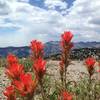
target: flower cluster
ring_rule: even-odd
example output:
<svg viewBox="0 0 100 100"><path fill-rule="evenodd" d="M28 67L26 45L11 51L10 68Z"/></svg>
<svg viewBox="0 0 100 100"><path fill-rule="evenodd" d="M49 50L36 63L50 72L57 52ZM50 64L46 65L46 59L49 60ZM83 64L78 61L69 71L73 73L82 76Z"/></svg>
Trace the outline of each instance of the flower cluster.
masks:
<svg viewBox="0 0 100 100"><path fill-rule="evenodd" d="M32 51L32 55L33 65L33 70L35 74L37 80L41 88L42 96L43 100L44 100L45 96L43 85L43 77L46 71L46 62L43 58L43 54L44 44L43 46L42 42L35 40L34 39L31 43L31 46L30 47Z"/></svg>
<svg viewBox="0 0 100 100"><path fill-rule="evenodd" d="M10 86L6 87L6 88L4 92L4 95L7 96L7 100L16 100L15 91L13 86Z"/></svg>
<svg viewBox="0 0 100 100"><path fill-rule="evenodd" d="M33 97L34 99L34 93L36 89L36 88L39 84L40 87L43 100L48 100L47 95L46 96L45 91L43 85L44 80L44 76L46 72L46 62L43 58L43 54L44 46L41 41L33 40L31 43L30 47L32 52L32 55L31 55L33 63L33 67L34 77L35 77L33 81L32 76L32 74L28 72L27 73L24 71L24 67L23 65L19 63L18 59L15 55L11 54L10 53L7 57L7 61L8 65L6 69L6 74L11 80L11 85L6 88L4 92L4 94L7 98L7 100L16 100L16 95L21 95L19 96L26 99L24 100L32 100ZM66 74L67 68L69 64L69 58L70 50L73 46L73 42L72 44L71 41L73 36L71 32L63 32L65 33L61 35L61 40L62 54L60 64L60 71L62 83L65 82L64 86L65 84L66 86ZM58 100L72 100L72 96L69 92L65 91L62 91L59 96Z"/></svg>
<svg viewBox="0 0 100 100"><path fill-rule="evenodd" d="M7 76L11 79L11 86L7 87L5 91L4 90L4 94L7 98L7 100L16 100L16 95L17 93L21 95L19 96L25 97L28 99L26 100L31 100L33 97L35 89L36 89L37 83L42 83L42 80L44 75L46 71L46 66L45 68L46 62L47 61L43 60L43 52L44 46L40 41L34 40L31 42L31 46L30 47L32 51L33 68L35 75L36 76L34 80L32 78L32 74L28 73L29 72L25 73L24 68L25 67L21 64L19 64L18 59L15 55L11 54L10 53L7 57L7 61L8 65L6 69L6 72L5 72ZM43 91L43 87L42 84L40 84L42 89Z"/></svg>
<svg viewBox="0 0 100 100"><path fill-rule="evenodd" d="M8 77L14 80L16 79L20 79L19 78L22 73L24 73L23 66L19 64L15 63L17 64L13 64L10 66L8 66L7 70L6 68L6 73Z"/></svg>
<svg viewBox="0 0 100 100"><path fill-rule="evenodd" d="M31 43L30 47L32 51L32 59L35 60L39 58L43 57L43 53L44 45L43 46L42 42L35 40L34 39Z"/></svg>
<svg viewBox="0 0 100 100"><path fill-rule="evenodd" d="M31 43L30 49L31 48L33 54L32 55L33 60L32 58L33 62L33 69L35 73L37 78L40 79L43 77L46 71L46 66L45 68L46 62L47 61L43 60L43 54L44 44L43 46L42 42L35 40L34 39Z"/></svg>
<svg viewBox="0 0 100 100"><path fill-rule="evenodd" d="M15 91L18 91L19 94L23 96L27 96L25 97L30 98L30 96L32 96L34 92L34 90L36 86L36 81L32 80L32 78L31 74L27 73L24 72L24 68L20 63L19 65L18 60L16 56L12 54L9 54L7 57L8 66L7 66L6 70L6 74L11 80L11 86L7 87L5 91L4 90L4 95L8 97L6 98L9 100L16 100L15 93L16 95Z"/></svg>
<svg viewBox="0 0 100 100"><path fill-rule="evenodd" d="M66 78L67 68L70 63L70 58L69 60L70 56L70 51L73 46L73 43L71 41L73 37L73 34L71 32L68 31L64 32L61 36L61 43L60 41L62 50L61 61L59 63L60 69L60 73L62 85L63 86L65 87L62 87L66 89L66 80L67 76ZM62 90L58 99L59 100L72 100L73 96L72 98L72 95L65 90L63 90L63 92Z"/></svg>
<svg viewBox="0 0 100 100"><path fill-rule="evenodd" d="M95 62L96 62L94 58L92 57L90 57L85 60L85 61L88 71L90 75L90 78L92 76L94 68Z"/></svg>
<svg viewBox="0 0 100 100"><path fill-rule="evenodd" d="M7 59L8 65L11 65L19 63L18 62L18 58L14 55L12 54L8 54Z"/></svg>
<svg viewBox="0 0 100 100"><path fill-rule="evenodd" d="M46 61L41 58L40 58L36 60L35 61L33 65L33 68L38 79L38 80L42 79L46 71L46 66L45 68L46 62Z"/></svg>
<svg viewBox="0 0 100 100"><path fill-rule="evenodd" d="M70 62L69 55L70 57L70 50L73 46L73 43L71 41L73 37L73 34L71 32L67 31L65 32L61 35L61 45L62 51L61 60L59 64L60 66L60 70L61 80L63 85L66 85L66 76L67 68Z"/></svg>
<svg viewBox="0 0 100 100"><path fill-rule="evenodd" d="M69 31L65 31L61 36L61 44L62 48L66 53L66 49L68 51L69 50L73 47L73 43L71 41L73 37L73 34Z"/></svg>
<svg viewBox="0 0 100 100"><path fill-rule="evenodd" d="M33 95L36 85L36 84L35 80L32 80L32 75L28 73L26 74L21 74L20 79L20 81L17 80L13 81L13 83L15 86L15 87L19 92L22 96L31 95Z"/></svg>
<svg viewBox="0 0 100 100"><path fill-rule="evenodd" d="M70 93L65 90L63 90L63 92L62 90L58 99L59 100L72 100L73 98L73 97Z"/></svg>

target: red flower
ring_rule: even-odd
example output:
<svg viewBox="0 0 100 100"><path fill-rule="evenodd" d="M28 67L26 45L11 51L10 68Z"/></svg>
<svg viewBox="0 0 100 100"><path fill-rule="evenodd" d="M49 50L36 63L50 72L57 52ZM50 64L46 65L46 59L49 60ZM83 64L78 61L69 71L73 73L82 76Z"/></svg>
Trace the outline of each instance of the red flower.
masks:
<svg viewBox="0 0 100 100"><path fill-rule="evenodd" d="M91 57L89 58L87 58L85 62L88 67L93 67L95 63L95 59Z"/></svg>
<svg viewBox="0 0 100 100"><path fill-rule="evenodd" d="M61 43L60 41L63 51L63 52L70 51L70 50L73 46L73 43L71 41L73 37L73 34L72 33L68 31L69 32L64 32L61 36Z"/></svg>
<svg viewBox="0 0 100 100"><path fill-rule="evenodd" d="M33 81L32 78L31 74L27 73L28 74L22 74L20 75L20 79L18 82L17 80L13 81L13 84L17 90L21 93L22 96L28 95L29 93L29 95L33 94L36 86L36 81Z"/></svg>
<svg viewBox="0 0 100 100"><path fill-rule="evenodd" d="M63 32L65 33L61 35L62 39L62 41L68 44L70 43L73 36L73 34L69 31L65 31L67 32Z"/></svg>
<svg viewBox="0 0 100 100"><path fill-rule="evenodd" d="M18 60L16 56L12 54L8 54L7 58L7 62L11 65L12 64L18 63Z"/></svg>
<svg viewBox="0 0 100 100"><path fill-rule="evenodd" d="M13 86L10 86L6 88L4 92L3 92L6 97L7 95L7 100L16 100L14 88Z"/></svg>
<svg viewBox="0 0 100 100"><path fill-rule="evenodd" d="M45 68L46 62L46 61L41 58L40 58L36 60L35 59L33 66L34 69L37 77L40 78L42 78L46 71L46 66Z"/></svg>
<svg viewBox="0 0 100 100"><path fill-rule="evenodd" d="M18 64L13 64L6 69L6 74L7 74L9 78L15 79L19 79L21 73L24 73L24 70L22 69L24 69L22 65Z"/></svg>
<svg viewBox="0 0 100 100"><path fill-rule="evenodd" d="M35 59L40 57L44 54L43 53L44 46L40 41L34 40L31 42L31 46L30 46L33 53Z"/></svg>
<svg viewBox="0 0 100 100"><path fill-rule="evenodd" d="M95 62L96 62L94 58L90 57L86 59L85 62L87 66L88 70L91 76L93 73L93 68L95 64Z"/></svg>
<svg viewBox="0 0 100 100"><path fill-rule="evenodd" d="M70 93L66 91L62 91L58 100L72 100L73 98L71 94Z"/></svg>

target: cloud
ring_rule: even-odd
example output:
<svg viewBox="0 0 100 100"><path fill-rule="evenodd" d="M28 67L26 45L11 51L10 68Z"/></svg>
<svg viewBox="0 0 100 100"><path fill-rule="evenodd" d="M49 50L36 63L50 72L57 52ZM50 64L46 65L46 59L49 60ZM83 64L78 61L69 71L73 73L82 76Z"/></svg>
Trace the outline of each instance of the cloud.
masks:
<svg viewBox="0 0 100 100"><path fill-rule="evenodd" d="M0 46L16 46L29 45L29 44L32 39L36 39L40 40L44 42L52 40L57 40L60 38L60 34L64 31L67 30L71 30L75 36L74 39L74 41L100 41L100 17L100 1L96 0L75 0L70 8L67 8L68 4L69 3L62 0L45 0L44 3L44 7L47 7L48 9L41 8L31 4L30 5L28 0L0 0L0 30L1 28L0 35ZM6 30L2 32L2 28ZM60 10L56 9L58 6ZM12 29L13 31L10 30ZM4 38L7 37L6 39Z"/></svg>
<svg viewBox="0 0 100 100"><path fill-rule="evenodd" d="M98 38L96 37L98 36L100 37L100 32L99 34L100 29L100 25L99 21L100 17L100 1L96 0L95 1L93 0L75 0L77 1L73 2L73 6L70 8L68 10L69 13L66 16L66 20L64 21L69 23L66 25L66 29L67 28L73 31L75 35L76 34L80 34L79 37L80 35L80 39L75 38L76 41L82 40L85 41L83 40L88 41L100 41L100 38Z"/></svg>
<svg viewBox="0 0 100 100"><path fill-rule="evenodd" d="M4 0L5 1L1 0L0 1L0 13L1 17L3 15L8 15L6 14L10 13L11 9L10 8L9 3Z"/></svg>
<svg viewBox="0 0 100 100"><path fill-rule="evenodd" d="M28 0L19 0L20 2L24 2L28 3L30 1Z"/></svg>
<svg viewBox="0 0 100 100"><path fill-rule="evenodd" d="M67 9L67 3L65 1L61 0L45 0L44 4L46 4L44 5L50 9L56 9L57 6L60 10L64 10Z"/></svg>
<svg viewBox="0 0 100 100"><path fill-rule="evenodd" d="M19 46L24 45L28 45L31 40L34 39L38 39L42 41L54 40L57 38L54 38L59 36L57 36L58 31L57 27L59 27L59 30L63 28L60 28L59 18L62 19L63 17L60 13L55 10L54 11L50 10L48 11L44 9L38 8L40 7L33 6L28 3L24 2L13 1L13 8L11 12L10 12L6 15L0 16L1 17L0 24L0 28L5 28L8 32L8 28L10 28L10 27L14 29L17 29L13 33L11 32L9 36L9 31L7 35L5 35L4 34L1 30L0 34L3 34L4 35L0 36L1 42L0 40L1 44L0 45L2 46L6 46L10 45L12 46L14 45ZM4 37L6 36L7 36L6 42L5 40L4 42ZM12 5L8 5L10 6L8 7L12 7ZM7 2L10 0L6 1ZM10 4L10 2L8 3ZM51 31L50 29L51 27Z"/></svg>

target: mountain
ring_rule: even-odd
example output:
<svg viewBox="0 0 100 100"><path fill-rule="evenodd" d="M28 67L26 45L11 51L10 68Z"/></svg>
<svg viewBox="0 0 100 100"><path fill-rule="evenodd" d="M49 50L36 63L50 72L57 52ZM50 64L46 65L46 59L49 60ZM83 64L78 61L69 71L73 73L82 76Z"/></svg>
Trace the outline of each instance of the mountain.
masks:
<svg viewBox="0 0 100 100"><path fill-rule="evenodd" d="M56 54L59 54L61 50L59 43L60 45L59 41L51 41L46 43L45 42L45 47L44 52L45 50L45 56ZM78 42L74 43L74 45L73 50L77 49L86 48L100 48L100 42Z"/></svg>
<svg viewBox="0 0 100 100"><path fill-rule="evenodd" d="M10 53L12 53L19 57L26 57L30 54L30 50L28 46L23 46L25 47L10 47L0 48L0 55L1 57L5 57Z"/></svg>
<svg viewBox="0 0 100 100"><path fill-rule="evenodd" d="M19 57L25 57L29 56L30 52L30 48L27 46L23 46L25 47L10 47L0 48L0 56L5 57L6 57L8 53L12 53ZM58 54L60 53L61 49L59 43L60 45L59 41L49 41L51 42L46 42L45 44L44 53L45 57L47 57L51 55ZM74 43L74 45L73 49L89 48L100 48L100 42L76 42L78 43Z"/></svg>
<svg viewBox="0 0 100 100"><path fill-rule="evenodd" d="M74 43L74 49L87 48L100 48L100 42L94 42L96 41L92 42L80 42Z"/></svg>
<svg viewBox="0 0 100 100"><path fill-rule="evenodd" d="M54 54L59 54L61 50L59 43L59 41L52 41L45 43L44 54L46 57L47 57Z"/></svg>

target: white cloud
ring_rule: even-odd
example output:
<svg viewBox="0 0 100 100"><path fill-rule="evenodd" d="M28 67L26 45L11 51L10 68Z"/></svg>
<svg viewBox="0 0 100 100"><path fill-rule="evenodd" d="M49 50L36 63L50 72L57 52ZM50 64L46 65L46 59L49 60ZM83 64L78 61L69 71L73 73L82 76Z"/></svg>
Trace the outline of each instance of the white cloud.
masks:
<svg viewBox="0 0 100 100"><path fill-rule="evenodd" d="M3 36L4 38L3 34L0 39L1 39L1 43L0 45L3 46L3 45L5 46L10 45L16 45L16 46L20 45L24 45L29 44L29 42L33 39L38 39L43 41L47 41L53 39L51 40L55 39L55 35L57 37L56 35L59 35L55 33L58 33L57 27L59 27L59 30L63 28L60 28L59 18L62 19L63 17L59 12L50 10L48 11L45 10L38 7L33 6L27 3L20 2L14 1L13 3L13 7L12 11L5 15L1 16L0 17L1 17L0 26L4 28L10 27L14 27L18 28L15 33L11 33L11 35L8 34L10 33L8 33L6 41L2 40L4 39ZM5 19L9 19L10 22L5 22ZM11 8L12 6L11 4L11 6L9 5ZM4 45L4 42L6 44ZM16 36L16 40L15 38ZM21 41L22 39L22 43Z"/></svg>
<svg viewBox="0 0 100 100"><path fill-rule="evenodd" d="M24 2L28 3L30 1L28 0L19 0L20 2Z"/></svg>
<svg viewBox="0 0 100 100"><path fill-rule="evenodd" d="M48 10L37 7L33 5L30 5L28 0L21 0L18 2L19 0L0 0L0 28L16 28L16 31L13 33L5 35L1 35L2 34L3 34L1 30L0 34L0 46L5 46L12 45L19 46L24 45L28 45L31 40L34 39L38 39L42 41L56 40L60 37L60 33L61 33L66 30L70 30L75 34L74 41L94 41L92 40L100 41L100 17L100 1L96 0L75 0L77 1L73 2L73 6L68 9L67 8L67 3L63 1L59 0L45 0L45 7L46 5L49 9ZM54 9L58 6L59 6L61 10L62 10L61 12ZM64 12L65 14L64 16L62 13L62 11ZM4 40L6 35L6 40ZM2 6L3 4L3 8Z"/></svg>
<svg viewBox="0 0 100 100"><path fill-rule="evenodd" d="M95 1L93 0L76 0L73 4L73 5L69 10L68 8L69 14L66 15L66 19L65 22L69 23L66 25L66 29L67 28L71 30L73 30L74 33L79 34L80 34L79 37L80 35L80 39L76 39L78 38L74 39L77 41L82 40L84 40L84 37L86 41L92 41L90 40L94 41L97 40L95 41L100 41L100 33L99 34L100 29L100 25L99 21L100 17L100 1L96 0ZM98 35L99 37L97 37Z"/></svg>
<svg viewBox="0 0 100 100"><path fill-rule="evenodd" d="M45 0L45 2L44 2L46 7L48 7L50 9L56 9L56 7L59 7L60 11L61 10L67 9L67 3L65 1L61 0Z"/></svg>

